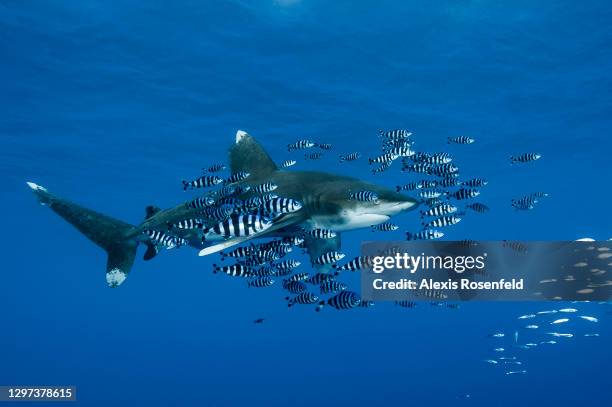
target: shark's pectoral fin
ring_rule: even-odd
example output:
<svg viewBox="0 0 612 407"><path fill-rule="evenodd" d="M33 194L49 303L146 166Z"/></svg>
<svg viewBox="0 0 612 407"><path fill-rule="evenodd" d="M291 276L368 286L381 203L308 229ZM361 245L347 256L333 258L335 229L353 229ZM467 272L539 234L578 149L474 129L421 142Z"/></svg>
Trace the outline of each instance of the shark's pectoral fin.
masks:
<svg viewBox="0 0 612 407"><path fill-rule="evenodd" d="M279 169L264 149L252 136L243 131L239 130L236 135L236 143L231 147L229 152L230 158L230 165L232 173L243 171L250 173L252 178L265 176Z"/></svg>
<svg viewBox="0 0 612 407"><path fill-rule="evenodd" d="M306 236L304 243L306 249L309 255L312 265L322 272L328 272L332 270L332 266L328 264L326 265L319 265L314 263L313 261L325 253L332 251L340 251L341 245L341 234L337 232L336 237L328 239L318 239Z"/></svg>
<svg viewBox="0 0 612 407"><path fill-rule="evenodd" d="M200 251L198 255L201 256L205 256L211 254L216 253L227 248L240 244L253 238L255 236L251 236L247 237L238 237L226 240L205 248Z"/></svg>

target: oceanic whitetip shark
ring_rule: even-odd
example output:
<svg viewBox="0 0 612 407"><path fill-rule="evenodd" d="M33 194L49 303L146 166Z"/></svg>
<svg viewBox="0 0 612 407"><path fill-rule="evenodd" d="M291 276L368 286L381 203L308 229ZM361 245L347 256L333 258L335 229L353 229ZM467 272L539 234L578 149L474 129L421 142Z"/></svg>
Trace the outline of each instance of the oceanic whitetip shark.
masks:
<svg viewBox="0 0 612 407"><path fill-rule="evenodd" d="M274 192L281 197L296 199L303 204L299 211L278 216L271 227L261 233L245 237L230 238L222 241L202 241L201 232L194 230L177 230L174 234L187 240L189 245L200 250L200 256L211 254L254 238L264 238L295 235L303 229L318 228L333 230L337 235L332 239L322 239L306 238L305 247L312 260L327 252L340 249L340 232L367 227L385 222L401 212L413 209L418 205L418 201L386 188L352 178L323 172L281 170L255 139L243 131L237 131L235 142L229 150L230 167L233 174L244 170L251 175L241 183L253 185L270 182L279 186ZM142 243L148 246L143 259L150 261L159 251L142 231L147 230L166 231L168 224L195 217L195 209L188 208L185 203L169 209L162 210L154 206L147 206L145 220L140 225L135 226L99 213L53 195L47 189L29 181L28 186L33 190L42 204L47 206L78 229L83 234L107 252L106 280L109 286L116 287L125 280L133 265L138 245ZM350 192L365 191L376 192L379 200L368 202L350 199ZM237 198L246 199L252 195L250 191Z"/></svg>

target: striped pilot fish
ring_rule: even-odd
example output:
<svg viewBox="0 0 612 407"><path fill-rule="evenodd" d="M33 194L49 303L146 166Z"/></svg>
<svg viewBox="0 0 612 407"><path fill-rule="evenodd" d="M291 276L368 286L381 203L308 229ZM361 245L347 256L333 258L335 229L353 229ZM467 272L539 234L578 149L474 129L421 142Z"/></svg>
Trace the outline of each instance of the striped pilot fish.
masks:
<svg viewBox="0 0 612 407"><path fill-rule="evenodd" d="M445 177L437 181L437 186L446 188L450 187L454 187L458 185L459 183L457 179L455 178L449 177Z"/></svg>
<svg viewBox="0 0 612 407"><path fill-rule="evenodd" d="M324 144L319 143L318 145L317 143L317 147L323 150L331 150L333 146L332 144L328 143L322 143Z"/></svg>
<svg viewBox="0 0 612 407"><path fill-rule="evenodd" d="M192 181L182 180L183 190L209 187L217 185L223 182L222 178L215 176L205 175Z"/></svg>
<svg viewBox="0 0 612 407"><path fill-rule="evenodd" d="M275 280L270 277L266 276L262 277L259 277L249 281L247 282L248 287L252 287L261 288L268 287L274 284Z"/></svg>
<svg viewBox="0 0 612 407"><path fill-rule="evenodd" d="M285 242L281 239L276 239L267 242L261 243L256 244L252 243L252 246L257 249L263 249L276 248L280 246L289 246L289 243Z"/></svg>
<svg viewBox="0 0 612 407"><path fill-rule="evenodd" d="M254 209L263 205L263 201L261 197L259 196L253 196L243 201L242 207L247 210Z"/></svg>
<svg viewBox="0 0 612 407"><path fill-rule="evenodd" d="M283 286L284 286L290 282L297 281L307 281L310 276L309 273L304 272L302 273L298 273L288 278L283 280Z"/></svg>
<svg viewBox="0 0 612 407"><path fill-rule="evenodd" d="M389 222L385 222L377 225L373 225L372 227L372 231L384 231L382 232L390 231L394 231L399 229L399 226L393 223Z"/></svg>
<svg viewBox="0 0 612 407"><path fill-rule="evenodd" d="M464 144L462 145L473 144L475 141L475 139L465 136L460 136L456 137L448 137L447 145L448 144Z"/></svg>
<svg viewBox="0 0 612 407"><path fill-rule="evenodd" d="M323 229L316 228L316 229L309 230L304 232L305 235L308 236L312 237L316 239L328 239L335 238L337 235L334 231Z"/></svg>
<svg viewBox="0 0 612 407"><path fill-rule="evenodd" d="M299 267L301 264L301 262L297 260L291 259L290 260L286 260L282 262L276 264L273 266L277 269L293 269Z"/></svg>
<svg viewBox="0 0 612 407"><path fill-rule="evenodd" d="M403 168L402 166L402 171L423 174L428 174L430 173L432 169L432 165L427 163L418 162L410 164L406 163L405 162Z"/></svg>
<svg viewBox="0 0 612 407"><path fill-rule="evenodd" d="M361 190L363 191L353 192L349 193L349 200L354 200L364 202L373 202L375 203L379 201L378 193L377 195L374 191Z"/></svg>
<svg viewBox="0 0 612 407"><path fill-rule="evenodd" d="M323 265L335 263L345 257L345 254L341 253L337 251L331 251L321 255L314 260L313 263L319 265Z"/></svg>
<svg viewBox="0 0 612 407"><path fill-rule="evenodd" d="M272 276L282 277L290 275L293 273L293 269L289 268L284 268L279 269L273 268L273 269L270 274Z"/></svg>
<svg viewBox="0 0 612 407"><path fill-rule="evenodd" d="M200 209L208 207L215 205L215 199L209 196L203 196L205 197L200 197L193 200L185 204L187 208L194 209Z"/></svg>
<svg viewBox="0 0 612 407"><path fill-rule="evenodd" d="M394 304L397 306L405 308L415 308L417 305L417 303L413 301L407 300L401 300L397 301L394 301Z"/></svg>
<svg viewBox="0 0 612 407"><path fill-rule="evenodd" d="M253 189L254 192L258 194L262 194L271 192L277 189L278 187L279 186L271 182L267 182L256 186Z"/></svg>
<svg viewBox="0 0 612 407"><path fill-rule="evenodd" d="M247 266L238 263L226 266L219 266L213 263L213 273L221 272L235 277L249 277L254 274L253 269Z"/></svg>
<svg viewBox="0 0 612 407"><path fill-rule="evenodd" d="M307 139L303 139L291 144L288 144L287 149L288 147L288 151L305 149L314 147L317 144L312 141Z"/></svg>
<svg viewBox="0 0 612 407"><path fill-rule="evenodd" d="M297 200L289 198L276 197L268 200L264 200L262 208L267 212L273 214L279 214L292 213L300 210L303 206L301 202Z"/></svg>
<svg viewBox="0 0 612 407"><path fill-rule="evenodd" d="M298 294L303 292L307 290L307 287L303 282L299 281L289 281L287 282L283 282L283 288L293 294Z"/></svg>
<svg viewBox="0 0 612 407"><path fill-rule="evenodd" d="M334 294L338 292L343 291L347 289L347 286L343 283L333 280L329 281L327 281L320 284L320 290L321 294Z"/></svg>
<svg viewBox="0 0 612 407"><path fill-rule="evenodd" d="M372 170L372 174L375 175L379 173L381 173L387 170L391 166L392 162L393 161L383 162L380 166L373 169Z"/></svg>
<svg viewBox="0 0 612 407"><path fill-rule="evenodd" d="M437 165L432 167L429 173L436 176L441 177L452 177L458 175L459 168L451 163L443 164Z"/></svg>
<svg viewBox="0 0 612 407"><path fill-rule="evenodd" d="M412 134L410 131L403 129L394 129L392 130L380 130L379 133L379 137L385 138L388 140L400 140L409 138Z"/></svg>
<svg viewBox="0 0 612 407"><path fill-rule="evenodd" d="M279 197L277 194L273 193L266 193L268 194L263 194L261 197L263 202L266 202Z"/></svg>
<svg viewBox="0 0 612 407"><path fill-rule="evenodd" d="M459 217L454 215L446 215L435 219L428 222L424 222L422 223L425 228L438 227L444 227L457 224L463 219Z"/></svg>
<svg viewBox="0 0 612 407"><path fill-rule="evenodd" d="M488 184L488 180L481 178L475 178L470 180L461 182L461 185L467 187L475 188L485 186Z"/></svg>
<svg viewBox="0 0 612 407"><path fill-rule="evenodd" d="M263 266L256 269L253 269L253 276L262 277L270 277L275 275L275 270L270 266Z"/></svg>
<svg viewBox="0 0 612 407"><path fill-rule="evenodd" d="M358 159L361 158L361 153L357 152L353 152L345 155L339 155L339 159L341 163L347 161L345 162L354 161Z"/></svg>
<svg viewBox="0 0 612 407"><path fill-rule="evenodd" d="M227 257L236 258L246 257L254 253L255 248L252 246L240 246L229 252L222 251L220 252L221 258L221 260L223 260Z"/></svg>
<svg viewBox="0 0 612 407"><path fill-rule="evenodd" d="M319 300L318 296L309 292L303 292L292 298L290 297L285 297L288 302L288 307L291 307L296 304L301 304L305 305L317 303Z"/></svg>
<svg viewBox="0 0 612 407"><path fill-rule="evenodd" d="M436 188L438 185L438 181L436 180L422 180L418 183L420 187L421 188L425 189Z"/></svg>
<svg viewBox="0 0 612 407"><path fill-rule="evenodd" d="M424 152L417 152L411 156L412 161L417 162L421 162L434 165L445 164L452 162L452 157L447 153L436 153L432 154Z"/></svg>
<svg viewBox="0 0 612 407"><path fill-rule="evenodd" d="M237 194L237 190L236 186L230 185L226 185L219 189L220 190L215 191L215 194L217 201L218 204L221 199L231 198L237 199L239 198L235 198L236 192Z"/></svg>
<svg viewBox="0 0 612 407"><path fill-rule="evenodd" d="M415 233L407 232L406 231L406 236L407 240L431 240L440 238L444 236L444 233L440 231L436 230L431 230L427 229Z"/></svg>
<svg viewBox="0 0 612 407"><path fill-rule="evenodd" d="M316 309L317 312L321 310L324 305L328 305L339 310L350 309L359 306L361 300L359 296L355 293L351 291L342 291L337 294L326 301L321 301Z"/></svg>
<svg viewBox="0 0 612 407"><path fill-rule="evenodd" d="M243 171L241 171L230 175L230 177L225 180L224 183L227 184L231 184L242 181L249 177L251 173Z"/></svg>
<svg viewBox="0 0 612 407"><path fill-rule="evenodd" d="M307 282L314 285L319 285L323 283L328 281L332 281L337 273L332 274L330 273L324 273L318 272L313 275L309 276L309 278L305 281Z"/></svg>
<svg viewBox="0 0 612 407"><path fill-rule="evenodd" d="M155 230L149 229L145 229L143 232L149 239L157 245L161 245L167 249L171 249L180 247L189 243L184 239L179 237L169 235L163 232Z"/></svg>
<svg viewBox="0 0 612 407"><path fill-rule="evenodd" d="M425 199L423 202L424 205L430 208L433 208L442 204L443 203L441 199L439 198L427 198L429 199Z"/></svg>
<svg viewBox="0 0 612 407"><path fill-rule="evenodd" d="M416 182L412 182L404 185L400 185L396 186L396 191L399 192L403 190L408 191L414 191L422 188L422 186L420 183Z"/></svg>
<svg viewBox="0 0 612 407"><path fill-rule="evenodd" d="M304 242L304 238L299 236L289 236L281 239L282 242L285 243L295 246L301 246Z"/></svg>
<svg viewBox="0 0 612 407"><path fill-rule="evenodd" d="M410 157L414 156L415 152L407 145L399 145L391 148L386 152L389 153L393 155L397 155L400 157Z"/></svg>
<svg viewBox="0 0 612 407"><path fill-rule="evenodd" d="M480 203L473 203L465 206L467 207L465 208L470 209L478 213L484 213L488 211L489 211L489 207L487 205Z"/></svg>
<svg viewBox="0 0 612 407"><path fill-rule="evenodd" d="M414 142L408 138L402 138L398 139L384 139L382 143L383 150L387 150L392 149L399 147L402 147L409 148L413 146Z"/></svg>
<svg viewBox="0 0 612 407"><path fill-rule="evenodd" d="M444 194L444 191L435 189L429 189L418 192L419 197L426 199L434 198L438 198Z"/></svg>
<svg viewBox="0 0 612 407"><path fill-rule="evenodd" d="M215 173L220 172L226 169L226 165L222 164L214 164L206 168L203 168L203 171L206 172L211 173Z"/></svg>
<svg viewBox="0 0 612 407"><path fill-rule="evenodd" d="M463 200L473 198L479 195L480 195L480 191L479 191L475 189L465 188L461 188L456 191L448 195L448 197L450 197L454 198L458 200Z"/></svg>
<svg viewBox="0 0 612 407"><path fill-rule="evenodd" d="M525 163L535 161L541 158L541 154L535 153L524 153L519 155L510 157L511 164L518 163Z"/></svg>
<svg viewBox="0 0 612 407"><path fill-rule="evenodd" d="M211 219L217 221L222 221L226 219L232 215L234 211L234 206L228 204L224 204L218 207L211 207L205 208L197 213L206 218Z"/></svg>
<svg viewBox="0 0 612 407"><path fill-rule="evenodd" d="M296 164L298 162L295 160L286 160L279 166L282 168L287 168L292 166Z"/></svg>
<svg viewBox="0 0 612 407"><path fill-rule="evenodd" d="M449 296L445 294L444 291L440 290L428 289L418 289L413 291L413 294L417 297L422 297L436 299L445 299Z"/></svg>
<svg viewBox="0 0 612 407"><path fill-rule="evenodd" d="M347 263L341 266L334 268L338 271L354 271L371 268L373 264L373 256L358 256Z"/></svg>
<svg viewBox="0 0 612 407"><path fill-rule="evenodd" d="M389 153L385 153L375 158L369 158L368 163L369 161L369 164L377 163L381 163L382 164L390 162L395 160L400 156L397 154Z"/></svg>
<svg viewBox="0 0 612 407"><path fill-rule="evenodd" d="M513 207L517 210L529 210L533 209L538 202L539 202L538 199L533 196L529 195L530 196L526 196L516 199L512 199L511 202L512 207Z"/></svg>
<svg viewBox="0 0 612 407"><path fill-rule="evenodd" d="M256 215L249 214L247 215L238 215L232 214L229 218L206 230L205 234L202 239L203 241L215 235L226 238L250 236L264 231L272 226L272 222L270 219Z"/></svg>
<svg viewBox="0 0 612 407"><path fill-rule="evenodd" d="M167 222L168 230L171 230L172 228L183 229L203 229L205 221L203 219L191 218L189 219L185 219L174 223L170 222Z"/></svg>
<svg viewBox="0 0 612 407"><path fill-rule="evenodd" d="M421 210L420 212L422 217L427 216L439 216L448 215L456 212L458 208L454 206L449 204L442 204L427 210Z"/></svg>
<svg viewBox="0 0 612 407"><path fill-rule="evenodd" d="M241 184L243 185L238 185L235 187L234 194L236 196L247 193L248 192L251 190L251 186L246 184Z"/></svg>

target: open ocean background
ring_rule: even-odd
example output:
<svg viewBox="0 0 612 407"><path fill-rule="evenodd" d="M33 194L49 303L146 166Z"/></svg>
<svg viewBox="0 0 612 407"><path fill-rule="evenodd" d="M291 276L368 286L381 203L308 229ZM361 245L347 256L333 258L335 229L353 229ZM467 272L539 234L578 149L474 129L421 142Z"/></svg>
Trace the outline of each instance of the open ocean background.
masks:
<svg viewBox="0 0 612 407"><path fill-rule="evenodd" d="M194 195L181 192L180 179L197 175L201 167L223 160L238 128L255 136L278 162L292 157L301 162L293 169L317 169L356 176L390 186L409 181L396 164L385 174L373 176L365 160L339 165L336 154L358 151L372 157L378 147L376 134L381 127L412 129L417 149L452 152L465 175L490 179L479 200L493 208L488 214L471 216L447 231L447 239L573 240L582 237L612 239L610 160L612 125L612 5L607 1L376 1L247 0L243 1L64 1L42 2L0 1L0 154L2 234L0 385L76 385L80 405L214 406L515 405L612 406L611 307L594 304L580 305L587 315L599 316L598 338L576 337L524 355L526 375L505 376L502 369L483 363L494 344L488 333L514 329L518 315L559 306L534 303L468 303L455 310L424 305L405 310L386 303L347 312L296 306L288 310L279 287L249 290L243 281L210 273L216 257L200 258L189 248L166 252L144 265L141 246L132 274L120 289L107 289L104 276L105 254L60 218L37 203L24 181L35 181L56 194L130 223L141 222L146 204L170 207ZM335 145L321 161L305 162L302 152L287 154L286 145L304 137ZM537 190L551 194L532 212L514 212L508 200ZM342 235L347 258L357 255L361 241L374 235L368 229ZM379 238L403 239L405 230L417 230L418 215L408 212L395 219L403 228ZM543 159L530 165L510 167L509 155L531 151L543 153ZM478 140L471 146L446 146L446 136L470 135Z"/></svg>

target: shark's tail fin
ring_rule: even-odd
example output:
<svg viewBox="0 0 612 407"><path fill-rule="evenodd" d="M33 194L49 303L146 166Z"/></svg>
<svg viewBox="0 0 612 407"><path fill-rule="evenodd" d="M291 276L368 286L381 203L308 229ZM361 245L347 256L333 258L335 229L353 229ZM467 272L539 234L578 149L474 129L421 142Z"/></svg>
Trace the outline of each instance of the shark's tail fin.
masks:
<svg viewBox="0 0 612 407"><path fill-rule="evenodd" d="M41 204L48 206L55 212L75 227L88 238L107 252L108 256L106 271L106 281L110 287L117 287L125 280L133 265L138 244L134 226L83 207L49 193L45 188L32 182L27 182L28 186L33 190Z"/></svg>

